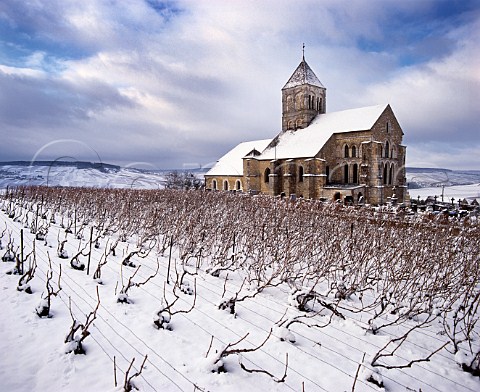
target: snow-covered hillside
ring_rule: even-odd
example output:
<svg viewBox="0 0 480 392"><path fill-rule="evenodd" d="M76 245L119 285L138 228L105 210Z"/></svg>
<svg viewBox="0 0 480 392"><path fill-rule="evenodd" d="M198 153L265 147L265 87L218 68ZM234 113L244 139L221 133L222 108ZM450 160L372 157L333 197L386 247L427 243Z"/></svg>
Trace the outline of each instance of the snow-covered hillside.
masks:
<svg viewBox="0 0 480 392"><path fill-rule="evenodd" d="M80 168L74 165L70 166L66 165L36 165L32 166L26 165L5 164L0 166L0 189L8 186L31 185L65 186L74 187L128 188L139 189L158 189L163 187L164 179L163 173L158 173L146 172L131 168L104 168L100 169L92 167Z"/></svg>
<svg viewBox="0 0 480 392"><path fill-rule="evenodd" d="M438 200L442 202L442 194L444 201L450 201L453 197L456 201L465 199L470 202L476 199L480 202L480 171L471 170L467 171L442 169L414 168L408 168L406 173L410 197L413 199L425 199L430 196L438 196Z"/></svg>
<svg viewBox="0 0 480 392"><path fill-rule="evenodd" d="M428 188L433 187L465 185L476 184L480 184L480 170L454 170L435 168L407 168L406 173L407 180L410 189L417 188Z"/></svg>

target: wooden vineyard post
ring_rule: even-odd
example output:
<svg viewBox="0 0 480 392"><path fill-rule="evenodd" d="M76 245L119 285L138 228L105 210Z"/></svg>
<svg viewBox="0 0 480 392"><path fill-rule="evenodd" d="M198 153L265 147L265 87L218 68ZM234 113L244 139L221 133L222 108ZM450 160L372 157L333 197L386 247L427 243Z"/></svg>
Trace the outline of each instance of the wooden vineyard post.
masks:
<svg viewBox="0 0 480 392"><path fill-rule="evenodd" d="M171 262L172 253L173 243L173 236L172 234L170 241L170 245L169 258L167 270L167 284L169 284L169 278Z"/></svg>
<svg viewBox="0 0 480 392"><path fill-rule="evenodd" d="M91 258L92 247L93 233L93 227L91 227L90 236L89 252L88 256L87 271L87 275L89 275L90 264Z"/></svg>
<svg viewBox="0 0 480 392"><path fill-rule="evenodd" d="M24 273L23 265L24 261L24 242L23 233L23 229L21 229L20 236L20 256L19 269L19 273L22 274Z"/></svg>

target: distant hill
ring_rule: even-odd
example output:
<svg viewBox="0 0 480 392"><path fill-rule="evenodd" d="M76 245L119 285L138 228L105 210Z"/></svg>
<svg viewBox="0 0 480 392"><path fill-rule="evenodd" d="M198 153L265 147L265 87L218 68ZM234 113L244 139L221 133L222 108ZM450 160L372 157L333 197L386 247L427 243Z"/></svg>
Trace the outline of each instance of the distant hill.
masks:
<svg viewBox="0 0 480 392"><path fill-rule="evenodd" d="M0 166L13 166L28 167L32 166L36 167L40 166L55 167L75 167L79 169L86 169L90 168L100 170L120 170L121 166L104 163L101 163L81 161L56 161L36 161L32 162L28 161L16 161L0 162Z"/></svg>
<svg viewBox="0 0 480 392"><path fill-rule="evenodd" d="M454 170L442 168L428 168L406 167L406 173L407 181L409 189L414 189L430 187L452 186L463 185L467 185L480 183L480 170Z"/></svg>
<svg viewBox="0 0 480 392"><path fill-rule="evenodd" d="M106 188L127 188L156 189L163 188L165 179L163 172L151 173L137 169L123 168L119 166L103 163L81 162L45 161L38 161L33 163L22 161L16 162L0 162L0 190L10 186L35 185L58 186L97 187Z"/></svg>
<svg viewBox="0 0 480 392"><path fill-rule="evenodd" d="M429 168L411 167L407 167L406 169L407 171L412 173L417 172L423 173L428 172L443 172L445 171L450 172L454 170L443 168Z"/></svg>

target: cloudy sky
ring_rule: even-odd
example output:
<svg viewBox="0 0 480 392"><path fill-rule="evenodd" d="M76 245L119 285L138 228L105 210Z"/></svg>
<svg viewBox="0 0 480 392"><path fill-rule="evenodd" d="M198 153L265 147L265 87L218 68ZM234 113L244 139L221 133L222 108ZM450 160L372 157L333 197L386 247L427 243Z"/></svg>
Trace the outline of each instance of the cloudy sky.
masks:
<svg viewBox="0 0 480 392"><path fill-rule="evenodd" d="M254 1L238 0L173 1L145 0L1 0L0 5L0 160L63 159L87 160L166 169L209 165L239 142L254 139L273 138L281 128L281 89L301 60L302 42L306 45L306 59L327 89L327 112L383 103L390 103L404 131L408 166L480 169L480 2L476 0L381 0Z"/></svg>

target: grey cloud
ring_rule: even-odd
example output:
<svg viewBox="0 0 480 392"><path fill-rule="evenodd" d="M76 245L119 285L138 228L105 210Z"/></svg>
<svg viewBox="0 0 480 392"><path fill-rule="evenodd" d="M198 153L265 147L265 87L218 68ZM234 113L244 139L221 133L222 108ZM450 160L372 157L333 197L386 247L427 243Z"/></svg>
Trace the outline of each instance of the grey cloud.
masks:
<svg viewBox="0 0 480 392"><path fill-rule="evenodd" d="M4 125L12 125L26 127L46 125L53 127L64 126L72 121L87 120L97 113L109 108L130 107L135 103L123 96L113 87L98 81L86 80L76 84L66 81L44 78L38 78L5 74L0 71L0 122Z"/></svg>

